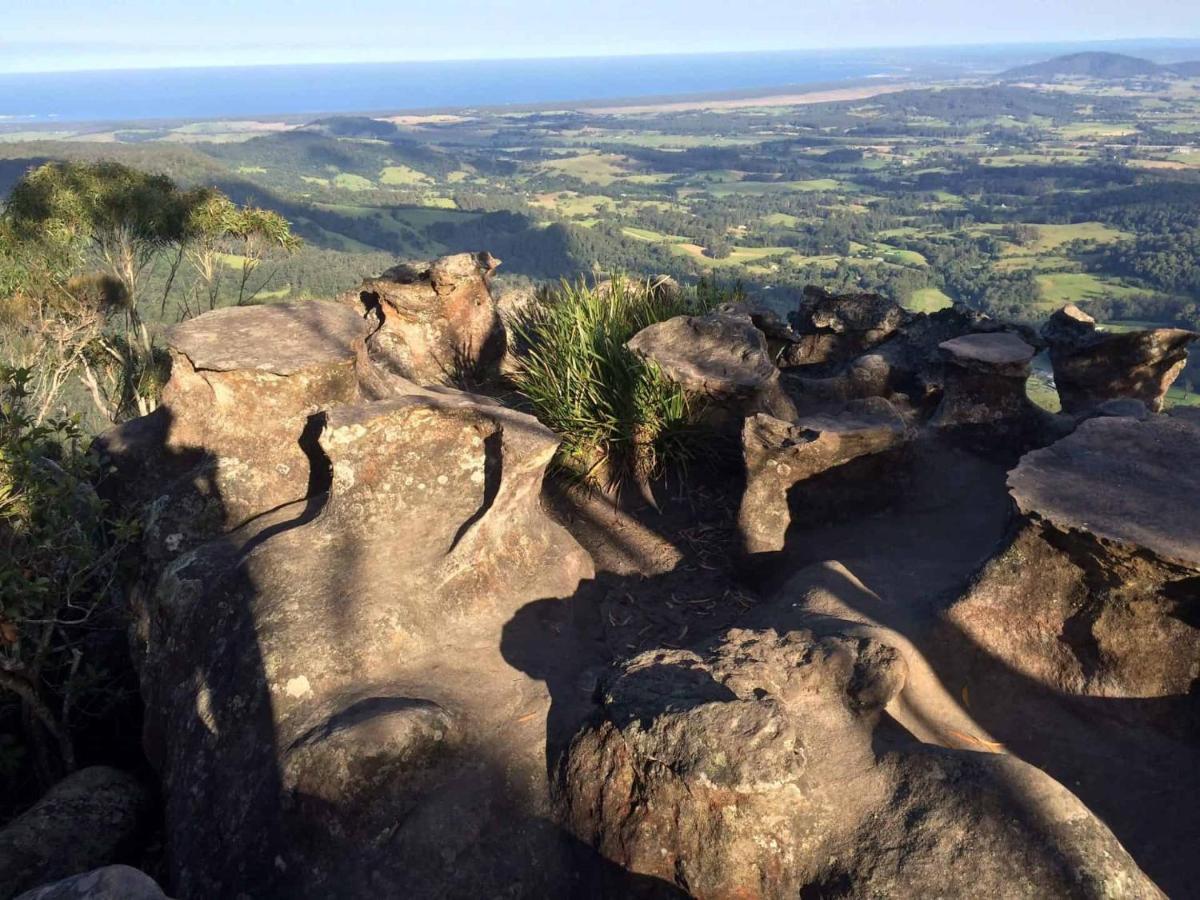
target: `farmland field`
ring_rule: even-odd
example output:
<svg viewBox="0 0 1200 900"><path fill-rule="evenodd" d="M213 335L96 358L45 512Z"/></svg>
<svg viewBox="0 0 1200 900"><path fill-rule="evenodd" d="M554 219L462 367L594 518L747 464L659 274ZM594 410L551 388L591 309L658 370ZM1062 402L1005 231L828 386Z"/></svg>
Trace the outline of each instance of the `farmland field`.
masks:
<svg viewBox="0 0 1200 900"><path fill-rule="evenodd" d="M46 158L113 159L164 172L186 184L207 183L284 213L307 243L305 250L264 267L264 296L328 296L391 259L487 248L503 261L500 284L608 271L664 272L685 281L706 277L764 294L782 312L791 308L805 285L884 293L914 311L931 313L957 302L987 313L1037 324L1057 307L1074 302L1103 320L1140 320L1196 326L1200 319L1200 79L1177 78L1161 84L1133 85L1074 78L1043 84L1008 84L978 78L769 98L550 110L458 110L445 114L330 118L311 122L219 121L137 129L0 126L0 189L6 189L30 162Z"/></svg>

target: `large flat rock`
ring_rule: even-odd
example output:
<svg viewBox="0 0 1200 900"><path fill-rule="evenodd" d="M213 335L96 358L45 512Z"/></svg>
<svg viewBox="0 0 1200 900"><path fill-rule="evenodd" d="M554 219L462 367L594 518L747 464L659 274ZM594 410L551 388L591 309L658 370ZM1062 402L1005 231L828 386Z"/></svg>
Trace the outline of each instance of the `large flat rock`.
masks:
<svg viewBox="0 0 1200 900"><path fill-rule="evenodd" d="M1022 512L1047 522L1059 530L1089 533L1097 538L1149 551L1163 560L1200 570L1200 471L1195 462L1200 439L1200 424L1182 418L1158 416L1142 422L1129 418L1098 418L1084 422L1074 433L1048 447L1026 454L1008 477L1010 492Z"/></svg>
<svg viewBox="0 0 1200 900"><path fill-rule="evenodd" d="M941 343L939 347L950 360L963 366L1014 374L1028 374L1028 366L1037 351L1015 334L1003 332L964 335Z"/></svg>
<svg viewBox="0 0 1200 900"><path fill-rule="evenodd" d="M307 301L294 303L228 308L214 311L181 324L172 330L169 341L171 347L186 356L196 370L221 371L255 370L282 376L289 376L314 367L354 359L359 343L366 335L369 326L362 317L343 305L325 301Z"/></svg>

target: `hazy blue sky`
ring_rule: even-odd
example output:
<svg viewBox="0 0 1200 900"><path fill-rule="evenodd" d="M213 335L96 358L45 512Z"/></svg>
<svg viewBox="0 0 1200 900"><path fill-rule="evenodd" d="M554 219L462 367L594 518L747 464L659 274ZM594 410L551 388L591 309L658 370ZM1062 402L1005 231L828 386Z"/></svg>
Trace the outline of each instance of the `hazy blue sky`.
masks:
<svg viewBox="0 0 1200 900"><path fill-rule="evenodd" d="M0 34L0 71L164 65L446 59L736 50L917 45L1154 37L1200 37L1199 0L815 0L413 0L46 0L3 0L3 30Z"/></svg>

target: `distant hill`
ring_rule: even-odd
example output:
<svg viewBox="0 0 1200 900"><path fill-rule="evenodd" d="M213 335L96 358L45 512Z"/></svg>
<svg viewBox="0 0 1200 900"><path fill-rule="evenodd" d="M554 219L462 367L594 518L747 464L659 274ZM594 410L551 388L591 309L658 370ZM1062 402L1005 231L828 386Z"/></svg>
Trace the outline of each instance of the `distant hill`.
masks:
<svg viewBox="0 0 1200 900"><path fill-rule="evenodd" d="M1190 61L1173 64L1167 67L1172 73L1186 77L1200 77L1200 60Z"/></svg>
<svg viewBox="0 0 1200 900"><path fill-rule="evenodd" d="M1108 52L1081 52L1057 57L1041 62L1004 71L1001 77L1010 79L1051 78L1061 76L1079 76L1115 79L1170 73L1172 70L1146 59ZM1185 66L1198 64L1184 63Z"/></svg>

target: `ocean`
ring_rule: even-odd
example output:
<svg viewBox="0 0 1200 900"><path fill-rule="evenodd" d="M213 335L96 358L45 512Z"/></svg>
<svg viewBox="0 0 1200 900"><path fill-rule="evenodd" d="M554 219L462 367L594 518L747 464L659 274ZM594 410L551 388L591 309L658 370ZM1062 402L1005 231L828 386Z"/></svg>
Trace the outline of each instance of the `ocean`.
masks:
<svg viewBox="0 0 1200 900"><path fill-rule="evenodd" d="M348 64L124 70L0 75L0 123L203 119L517 105L739 91L837 82L896 71L869 53L780 52L561 59Z"/></svg>

